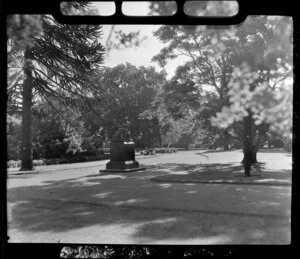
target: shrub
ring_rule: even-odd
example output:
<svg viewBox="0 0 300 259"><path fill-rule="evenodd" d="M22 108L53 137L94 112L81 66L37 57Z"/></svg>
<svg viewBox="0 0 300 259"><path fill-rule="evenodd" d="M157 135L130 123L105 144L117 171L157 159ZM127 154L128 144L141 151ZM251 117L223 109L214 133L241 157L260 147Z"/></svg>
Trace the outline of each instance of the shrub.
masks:
<svg viewBox="0 0 300 259"><path fill-rule="evenodd" d="M15 160L9 160L7 163L7 168L16 168L21 167L21 160L13 161Z"/></svg>
<svg viewBox="0 0 300 259"><path fill-rule="evenodd" d="M33 160L33 166L40 166L45 165L45 161L41 159L42 160Z"/></svg>
<svg viewBox="0 0 300 259"><path fill-rule="evenodd" d="M283 143L283 147L286 152L292 152L292 139L288 138L284 138Z"/></svg>
<svg viewBox="0 0 300 259"><path fill-rule="evenodd" d="M21 160L15 160L17 161L11 160L10 159L7 163L7 168L17 168L21 167ZM33 166L39 166L46 165L46 161L44 160L33 160Z"/></svg>
<svg viewBox="0 0 300 259"><path fill-rule="evenodd" d="M178 149L176 148L155 148L156 153L173 153L178 151Z"/></svg>

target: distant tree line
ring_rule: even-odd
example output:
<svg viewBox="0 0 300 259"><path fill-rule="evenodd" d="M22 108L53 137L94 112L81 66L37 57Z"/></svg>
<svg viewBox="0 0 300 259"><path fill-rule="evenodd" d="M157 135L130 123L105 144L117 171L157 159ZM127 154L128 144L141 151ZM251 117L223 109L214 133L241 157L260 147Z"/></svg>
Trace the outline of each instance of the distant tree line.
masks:
<svg viewBox="0 0 300 259"><path fill-rule="evenodd" d="M206 92L201 95L193 83L189 79L182 81L175 77L168 81L164 72L159 73L152 67L137 67L127 63L112 68L104 67L98 71L93 83L95 87L91 91L90 101L92 109L77 108L64 106L60 99L55 97L48 97L47 100L41 98L36 100L32 108L32 139L33 159L70 158L77 155L96 156L103 154L102 148L107 147L123 121L128 120L130 133L138 148L169 147L187 148L191 147L212 149L221 148L226 149L242 147L241 140L232 133L239 130L234 127L226 137L219 128L211 125L210 118L215 115L218 108L216 104L217 96L212 92ZM8 160L20 160L22 134L21 113L15 112L8 112L7 123L8 151ZM282 138L274 133L269 133L265 143L269 147L283 147Z"/></svg>

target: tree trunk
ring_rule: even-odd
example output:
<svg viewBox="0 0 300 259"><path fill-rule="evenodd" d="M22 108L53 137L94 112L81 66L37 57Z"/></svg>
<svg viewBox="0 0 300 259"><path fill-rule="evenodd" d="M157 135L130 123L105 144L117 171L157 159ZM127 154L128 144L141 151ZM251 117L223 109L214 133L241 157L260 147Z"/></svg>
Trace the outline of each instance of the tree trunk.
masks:
<svg viewBox="0 0 300 259"><path fill-rule="evenodd" d="M29 48L26 48L24 57L25 59L24 69L25 79L23 83L22 100L22 137L21 160L21 168L20 170L24 171L29 170L33 170L32 142L32 86L33 82L32 71L32 67L31 52Z"/></svg>
<svg viewBox="0 0 300 259"><path fill-rule="evenodd" d="M249 114L248 116L244 118L244 122L243 151L244 157L242 162L244 166L245 176L250 176L251 169L251 165L258 162L257 161L257 151L254 134L253 130L254 131L252 115L250 111L249 112L248 110Z"/></svg>
<svg viewBox="0 0 300 259"><path fill-rule="evenodd" d="M189 141L186 141L185 145L185 149L188 150L189 148Z"/></svg>
<svg viewBox="0 0 300 259"><path fill-rule="evenodd" d="M228 132L227 131L226 129L223 133L223 147L224 151L230 150L229 149L229 138L230 136Z"/></svg>

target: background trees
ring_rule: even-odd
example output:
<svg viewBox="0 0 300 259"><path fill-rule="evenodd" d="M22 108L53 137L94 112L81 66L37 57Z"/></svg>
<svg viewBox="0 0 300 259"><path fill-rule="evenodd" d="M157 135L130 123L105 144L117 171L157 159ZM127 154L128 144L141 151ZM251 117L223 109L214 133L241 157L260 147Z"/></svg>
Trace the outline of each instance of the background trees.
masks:
<svg viewBox="0 0 300 259"><path fill-rule="evenodd" d="M202 121L202 129L210 130L219 139L214 142L223 143L226 150L229 146L229 142L235 142L238 138L243 147L244 155L244 162L251 164L256 162L256 154L258 150L266 141L269 130L279 133L285 138L291 133L292 112L291 107L292 100L291 83L291 62L291 19L284 17L253 16L248 18L242 25L225 29L209 27L190 29L182 26L162 26L154 33L166 46L152 59L163 66L169 61L179 56L185 56L187 59L186 63L177 69L175 77L181 76L190 80L196 87L201 95L200 102L199 117ZM208 112L212 118L216 113L218 119L213 119L211 124L205 119ZM166 103L172 110L176 106ZM207 102L205 99L215 96Z"/></svg>
<svg viewBox="0 0 300 259"><path fill-rule="evenodd" d="M221 110L222 106L228 104L228 83L230 79L233 66L232 62L234 47L232 40L228 37L222 40L222 52L216 49L218 38L225 33L223 30L201 28L198 30L190 30L186 28L177 26L163 26L154 33L159 39L167 45L152 59L163 66L170 60L180 56L186 57L186 63L178 68L174 77L177 80L181 80L185 84L193 85L194 89L191 93L193 95L198 94L198 100L193 100L192 96L185 95L185 98L198 103L198 108L202 107L202 114L214 107L214 112ZM214 143L223 144L225 150L228 149L230 139L232 134L226 129L221 129L218 135L222 138L222 141L214 141ZM206 93L214 92L214 104L205 110L202 105L209 105L205 97L213 97ZM202 130L207 132L208 128L203 126ZM197 118L200 118L199 113Z"/></svg>
<svg viewBox="0 0 300 259"><path fill-rule="evenodd" d="M100 105L103 109L102 116L98 118L98 125L103 126L103 133L111 140L114 135L117 131L121 124L127 120L130 124L129 128L131 135L137 146L144 147L151 147L160 143L159 125L156 118L142 118L141 115L144 111L150 108L159 87L165 80L165 75L162 73L157 73L153 67L140 67L138 68L130 64L126 64L110 68L106 68L99 74L99 78L97 79L98 87L94 95L101 94L102 101Z"/></svg>
<svg viewBox="0 0 300 259"><path fill-rule="evenodd" d="M109 147L109 144L113 137L124 122L128 121L132 139L135 141L137 147L153 147L161 145L160 123L156 118L144 118L140 115L151 107L158 90L165 81L165 73L157 73L153 67L136 67L129 64L125 64L110 68L104 68L99 70L93 82L94 88L90 90L89 102L91 103L92 109L85 109L82 106L77 109L67 107L56 97L49 97L36 101L33 107L32 135L33 151L33 155L34 159L46 158L63 158L69 155L76 154L90 155L94 156L98 154L104 146ZM8 136L11 143L10 156L11 159L18 159L18 145L13 146L13 142L20 144L21 132L20 126L21 116L14 115L9 118L9 129Z"/></svg>

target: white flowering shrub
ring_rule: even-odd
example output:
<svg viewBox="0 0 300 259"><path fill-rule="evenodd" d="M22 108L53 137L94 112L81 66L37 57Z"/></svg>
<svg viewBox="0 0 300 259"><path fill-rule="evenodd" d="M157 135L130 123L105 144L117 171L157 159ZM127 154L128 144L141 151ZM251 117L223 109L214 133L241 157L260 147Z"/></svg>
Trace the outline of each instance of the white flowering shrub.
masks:
<svg viewBox="0 0 300 259"><path fill-rule="evenodd" d="M226 128L233 123L237 121L240 121L251 112L255 124L259 125L266 122L269 126L270 130L279 134L286 138L292 138L292 119L293 113L292 106L293 100L292 83L287 81L283 81L278 84L276 88L271 87L268 82L264 82L260 83L258 80L258 73L251 72L249 67L245 64L239 68L235 68L231 79L229 83L229 99L231 104L222 108L221 112L219 112L211 120L212 124L222 128Z"/></svg>

